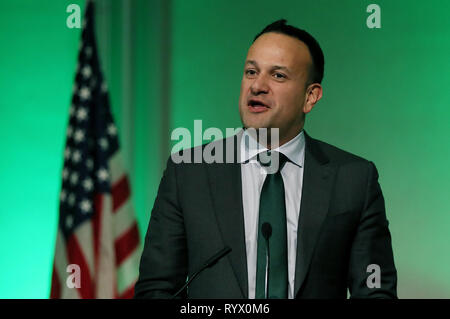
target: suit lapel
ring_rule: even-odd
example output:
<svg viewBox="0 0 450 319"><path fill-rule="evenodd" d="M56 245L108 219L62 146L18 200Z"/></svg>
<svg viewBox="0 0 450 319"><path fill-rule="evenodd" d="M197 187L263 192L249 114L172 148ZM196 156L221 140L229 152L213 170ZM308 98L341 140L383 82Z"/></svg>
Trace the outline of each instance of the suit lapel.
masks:
<svg viewBox="0 0 450 319"><path fill-rule="evenodd" d="M294 296L299 292L307 273L322 224L328 211L333 179L336 170L329 162L329 158L321 151L317 142L308 135L305 130L305 154L302 195L298 226L298 230L295 279ZM210 187L215 213L224 243L233 250L227 257L231 264L244 298L248 298L247 258L246 253L245 232L242 197L241 165L237 160L237 150L239 138L234 135L234 149L235 159L233 163L225 164L215 163L207 165Z"/></svg>
<svg viewBox="0 0 450 319"><path fill-rule="evenodd" d="M317 142L307 135L305 130L305 155L301 204L299 217L298 228L295 281L294 290L294 296L296 296L302 285L307 274L314 250L320 231L323 222L328 211L333 179L336 169L331 165L326 155L321 151Z"/></svg>
<svg viewBox="0 0 450 319"><path fill-rule="evenodd" d="M225 246L226 245L230 247L232 251L227 257L231 263L234 273L237 278L240 288L244 298L248 298L248 288L246 247L245 240L245 230L243 213L242 194L241 169L240 163L236 160L237 156L238 139L235 134L234 139L234 148L235 160L231 163L223 164L219 163L215 163L207 165L215 213Z"/></svg>

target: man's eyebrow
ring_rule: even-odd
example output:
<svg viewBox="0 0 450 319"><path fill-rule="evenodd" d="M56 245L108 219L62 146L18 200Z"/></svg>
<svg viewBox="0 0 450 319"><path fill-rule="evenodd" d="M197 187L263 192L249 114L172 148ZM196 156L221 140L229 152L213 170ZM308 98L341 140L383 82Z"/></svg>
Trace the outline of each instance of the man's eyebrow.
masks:
<svg viewBox="0 0 450 319"><path fill-rule="evenodd" d="M272 66L271 70L284 70L288 72L290 72L289 68L288 68L284 66L275 65L273 66ZM245 64L249 64L253 65L258 68L258 65L256 61L252 60L247 60Z"/></svg>
<svg viewBox="0 0 450 319"><path fill-rule="evenodd" d="M276 65L271 68L274 70L280 70L278 69L284 70L288 72L290 72L290 71L287 67L283 66L280 66Z"/></svg>

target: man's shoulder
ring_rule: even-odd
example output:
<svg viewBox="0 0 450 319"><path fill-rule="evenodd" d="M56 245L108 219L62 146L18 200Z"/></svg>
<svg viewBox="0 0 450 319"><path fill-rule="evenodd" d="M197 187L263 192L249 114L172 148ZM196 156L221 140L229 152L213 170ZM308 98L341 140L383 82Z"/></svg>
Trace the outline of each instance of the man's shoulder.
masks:
<svg viewBox="0 0 450 319"><path fill-rule="evenodd" d="M329 159L330 162L338 164L352 163L357 162L363 163L368 164L366 163L372 162L370 160L346 150L321 140L315 138L309 137L310 140L313 145Z"/></svg>
<svg viewBox="0 0 450 319"><path fill-rule="evenodd" d="M353 178L352 184L358 180L361 181L365 181L372 176L378 177L378 171L373 161L360 156L318 139L310 139L312 152L316 153L316 158L319 158L338 169L340 176L344 177L346 182Z"/></svg>

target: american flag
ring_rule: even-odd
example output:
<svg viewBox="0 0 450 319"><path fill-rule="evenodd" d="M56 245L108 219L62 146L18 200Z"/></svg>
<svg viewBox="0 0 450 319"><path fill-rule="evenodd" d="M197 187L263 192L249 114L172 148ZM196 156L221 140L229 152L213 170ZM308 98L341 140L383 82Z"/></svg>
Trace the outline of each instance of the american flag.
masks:
<svg viewBox="0 0 450 319"><path fill-rule="evenodd" d="M100 70L94 34L94 12L93 3L88 0L83 26L76 77L74 86L64 154L64 165L62 175L62 188L60 194L59 219L52 279L51 298L131 298L134 293L134 285L137 279L140 254L139 233L131 202L129 183L126 175L122 169L117 132L110 109L106 84ZM71 265L79 266L79 288L74 285L77 272Z"/></svg>

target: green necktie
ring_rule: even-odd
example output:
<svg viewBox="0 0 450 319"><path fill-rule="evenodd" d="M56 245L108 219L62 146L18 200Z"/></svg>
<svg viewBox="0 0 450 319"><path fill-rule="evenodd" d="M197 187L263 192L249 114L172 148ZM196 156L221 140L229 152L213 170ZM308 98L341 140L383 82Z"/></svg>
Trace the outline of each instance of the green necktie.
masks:
<svg viewBox="0 0 450 319"><path fill-rule="evenodd" d="M288 276L286 214L285 201L285 193L283 179L281 174L281 170L287 160L286 156L281 153L268 151L260 157L258 155L258 160L262 166L266 166L270 167L270 171L267 175L263 185L260 197L259 218L258 224L257 257L256 286L255 299L266 299L266 264L267 260L266 249L266 241L262 234L261 228L265 222L270 224L272 229L272 234L269 240L270 254L269 285L268 290L269 294L268 298L287 299L288 295ZM273 156L278 156L278 160L279 165L273 164L277 162ZM271 159L270 163L267 159Z"/></svg>

